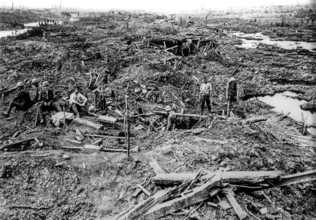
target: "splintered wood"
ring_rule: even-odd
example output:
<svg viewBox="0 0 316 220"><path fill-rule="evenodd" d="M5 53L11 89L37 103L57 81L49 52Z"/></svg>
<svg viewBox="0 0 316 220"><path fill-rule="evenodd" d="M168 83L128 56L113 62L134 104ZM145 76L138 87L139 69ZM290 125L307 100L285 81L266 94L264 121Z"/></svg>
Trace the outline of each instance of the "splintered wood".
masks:
<svg viewBox="0 0 316 220"><path fill-rule="evenodd" d="M212 208L220 207L226 210L232 208L240 220L246 219L248 215L246 207L238 203L233 192L233 187L228 184L232 183L237 187L246 187L250 184L249 190L255 189L255 190L268 188L316 180L316 170L309 171L301 173L283 176L280 171L254 171L206 172L201 169L196 173L183 174L165 174L162 169L158 164L153 158L150 164L153 168L157 175L152 179L156 185L173 185L172 188L161 190L153 194L143 187L142 184L137 184L138 189L137 194L141 191L150 196L140 203L120 213L115 219L118 220L152 220L159 219L173 213L190 207L196 205L184 218L189 217L192 210L197 214L198 209L204 204L212 204ZM217 204L206 201L221 192L226 197ZM209 219L213 219L215 216L214 212L210 212Z"/></svg>

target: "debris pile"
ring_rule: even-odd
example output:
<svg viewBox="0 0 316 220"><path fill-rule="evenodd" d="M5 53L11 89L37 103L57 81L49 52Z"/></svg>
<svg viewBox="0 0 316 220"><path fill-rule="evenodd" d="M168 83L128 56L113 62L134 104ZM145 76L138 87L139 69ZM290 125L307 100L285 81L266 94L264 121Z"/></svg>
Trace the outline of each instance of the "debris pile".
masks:
<svg viewBox="0 0 316 220"><path fill-rule="evenodd" d="M315 91L313 87L315 83L314 65L315 51L299 49L288 50L262 43L256 48L247 49L239 47L244 41L232 34L230 30L253 32L267 30L265 34L278 35L273 29L286 30L265 23L255 24L242 19L228 18L226 13L188 17L163 16L145 13L109 12L87 15L74 22L66 21L62 24L42 25L20 35L0 39L0 80L1 112L7 110L12 100L19 92L18 81L23 84L33 100L43 88L44 81L54 93L55 99L63 110L39 112L41 102L35 102L25 111L14 110L9 117L0 117L0 219L42 219L46 218L81 219L237 219L310 219L315 217L315 138L308 133L306 123L293 120L288 114L280 114L270 111L272 107L260 101L256 97L287 91L298 93L298 98L308 101L301 109L314 109ZM204 77L212 84L209 114L201 114L200 86ZM228 109L227 85L233 75L238 81L238 102ZM86 106L76 113L69 98L78 88L83 97L87 98ZM295 32L297 27L290 26L285 29L290 33ZM34 88L33 79L39 80L39 88ZM311 36L304 27L300 27L305 35Z"/></svg>

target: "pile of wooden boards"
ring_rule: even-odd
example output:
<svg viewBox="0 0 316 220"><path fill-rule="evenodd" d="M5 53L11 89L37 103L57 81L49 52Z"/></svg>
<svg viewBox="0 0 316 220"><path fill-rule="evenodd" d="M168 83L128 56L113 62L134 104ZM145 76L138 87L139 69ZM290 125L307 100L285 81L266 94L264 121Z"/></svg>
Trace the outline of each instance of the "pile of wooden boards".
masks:
<svg viewBox="0 0 316 220"><path fill-rule="evenodd" d="M231 204L225 202L227 207L232 207L239 219L244 219L249 215L237 201L234 195L232 184L236 188L251 190L258 190L299 183L316 180L316 170L290 175L284 175L279 171L231 171L225 172L221 171L215 172L209 172L201 169L196 173L171 173L165 174L162 169L152 180L156 185L166 187L152 195L147 189L142 190L149 197L140 203L120 213L115 219L120 220L151 220L158 219L194 205L200 204L205 202L212 197L220 193L225 196L226 200ZM224 207L223 203L217 205Z"/></svg>

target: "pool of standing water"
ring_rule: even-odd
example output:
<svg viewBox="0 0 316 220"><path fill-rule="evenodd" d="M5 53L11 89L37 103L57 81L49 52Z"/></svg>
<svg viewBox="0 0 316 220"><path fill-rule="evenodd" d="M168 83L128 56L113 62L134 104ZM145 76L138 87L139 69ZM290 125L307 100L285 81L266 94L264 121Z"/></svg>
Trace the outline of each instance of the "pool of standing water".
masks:
<svg viewBox="0 0 316 220"><path fill-rule="evenodd" d="M261 43L269 45L274 45L281 48L289 50L294 49L301 48L309 50L316 50L316 42L293 41L284 41L272 40L267 36L264 35L260 33L252 34L247 34L240 32L235 33L231 34L241 39L242 41L242 45L237 45L237 47L249 49L250 48L257 48L260 42Z"/></svg>
<svg viewBox="0 0 316 220"><path fill-rule="evenodd" d="M313 113L309 111L302 110L299 106L303 104L307 102L306 101L295 98L298 94L291 92L284 92L282 93L278 93L272 96L270 96L258 97L259 100L269 105L274 107L272 110L276 112L285 114L285 115L289 114L288 116L295 120L296 121L301 121L302 123L303 119L307 124L315 124L316 122L316 113ZM316 135L316 129L314 128L309 128L308 130L312 135Z"/></svg>

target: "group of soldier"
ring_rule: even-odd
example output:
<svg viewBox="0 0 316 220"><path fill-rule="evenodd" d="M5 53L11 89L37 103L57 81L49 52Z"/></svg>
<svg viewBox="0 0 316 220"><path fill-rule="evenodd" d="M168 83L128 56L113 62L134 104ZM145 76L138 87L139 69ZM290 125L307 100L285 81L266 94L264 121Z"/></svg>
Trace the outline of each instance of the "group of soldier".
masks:
<svg viewBox="0 0 316 220"><path fill-rule="evenodd" d="M16 87L18 91L17 95L12 99L10 103L7 111L2 113L2 116L9 117L12 110L14 108L21 111L26 111L32 107L33 105L37 105L39 120L40 118L40 123L44 123L45 119L43 113L49 111L59 111L57 112L65 111L66 107L69 106L69 109L74 112L76 117L80 117L80 113L85 107L88 99L80 93L80 87L76 86L73 93L71 94L69 100L67 97L62 101L58 101L53 90L50 86L48 80L41 83L35 78L30 82L31 86L35 90L35 94L34 98L31 98L30 93L23 82L18 82Z"/></svg>
<svg viewBox="0 0 316 220"><path fill-rule="evenodd" d="M201 104L201 114L202 116L205 105L207 106L209 114L210 112L211 114L211 102L212 86L210 82L208 82L206 75L203 80L203 82L200 87L199 99ZM232 105L236 104L238 101L238 97L237 82L235 78L231 77L228 82L227 85L226 89L227 109L227 116L230 116Z"/></svg>
<svg viewBox="0 0 316 220"><path fill-rule="evenodd" d="M70 97L64 96L62 100L58 101L53 90L47 81L40 83L38 79L35 78L29 82L35 91L35 95L32 99L28 90L23 82L18 82L16 87L18 91L17 95L12 99L10 103L7 111L2 113L5 117L9 117L12 109L14 108L17 110L26 111L36 104L40 123L45 123L45 118L43 113L49 111L59 111L57 112L66 111L67 107L74 113L76 117L80 117L80 112L85 111L87 106L87 99L84 95L80 93L80 86L75 86L74 90L71 94ZM209 114L211 114L211 105L212 85L208 81L207 77L203 77L203 82L200 86L200 91L199 95L201 114L202 116L206 105ZM237 83L236 78L232 77L228 81L226 90L227 106L227 116L230 116L231 108L237 101L238 94L237 93ZM182 113L184 112L176 108L176 105L173 106L166 109L168 115L172 115L172 112L178 112L178 110ZM168 124L171 124L170 120L169 120Z"/></svg>

